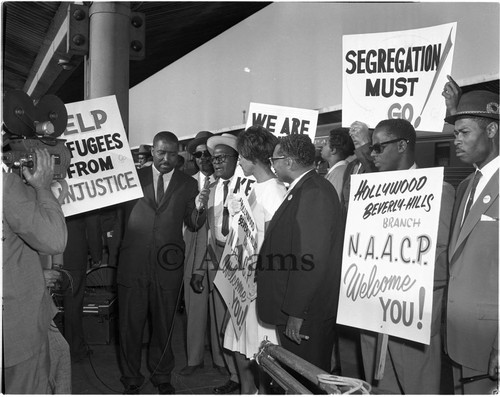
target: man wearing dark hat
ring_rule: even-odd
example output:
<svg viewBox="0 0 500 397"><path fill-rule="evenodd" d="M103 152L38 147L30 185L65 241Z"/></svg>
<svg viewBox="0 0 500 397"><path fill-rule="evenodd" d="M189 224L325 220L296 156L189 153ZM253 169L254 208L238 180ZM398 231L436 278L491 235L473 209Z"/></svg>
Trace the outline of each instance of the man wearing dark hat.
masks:
<svg viewBox="0 0 500 397"><path fill-rule="evenodd" d="M152 165L153 161L152 160L151 151L151 147L148 145L140 145L138 152L138 160L139 164L138 169Z"/></svg>
<svg viewBox="0 0 500 397"><path fill-rule="evenodd" d="M186 332L187 336L187 365L180 371L181 375L187 376L191 375L198 369L203 368L205 345L205 336L207 328L208 310L208 279L203 280L203 290L199 293L194 291L190 285L193 269L198 269L204 262L207 243L207 233L205 227L197 232L192 232L187 228L184 234L184 238L186 245L186 257L184 265L184 295L187 318ZM187 151L195 158L195 165L198 171L193 177L197 181L199 192L215 181L213 174L214 170L211 160L211 156L207 148L206 142L213 134L207 131L201 131L196 136L187 146ZM225 364L219 344L215 343L211 346L214 366L224 368Z"/></svg>
<svg viewBox="0 0 500 397"><path fill-rule="evenodd" d="M191 285L195 292L202 293L205 289L204 284L208 278L210 314L211 319L215 319L215 323L211 322L211 328L212 344L218 344L222 350L224 337L225 321L227 309L222 297L213 282L219 265L229 231L229 210L227 205L228 199L235 188L233 179L238 161L237 142L236 137L230 134L221 134L223 135L210 137L207 141L208 150L212 156L212 163L214 167L214 175L218 180L201 191L196 200L197 210L207 209L203 212L206 217L206 228L208 235L208 245L204 256L211 261L202 261L203 267L193 269ZM235 362L234 353L223 349L224 358L230 375L230 380L225 384L213 389L214 394L229 394L239 389L239 379ZM208 268L209 263L214 267Z"/></svg>
<svg viewBox="0 0 500 397"><path fill-rule="evenodd" d="M498 369L498 274L499 260L498 256L499 184L499 95L488 91L471 91L462 95L451 115L445 118L446 122L454 124L454 143L457 157L467 164L473 165L477 170L465 179L458 187L453 213L449 253L449 281L447 301L446 343L447 353L457 365L454 369L455 387L462 385L464 394L489 394L497 389ZM450 111L450 98L458 92L456 83L450 78L443 91Z"/></svg>

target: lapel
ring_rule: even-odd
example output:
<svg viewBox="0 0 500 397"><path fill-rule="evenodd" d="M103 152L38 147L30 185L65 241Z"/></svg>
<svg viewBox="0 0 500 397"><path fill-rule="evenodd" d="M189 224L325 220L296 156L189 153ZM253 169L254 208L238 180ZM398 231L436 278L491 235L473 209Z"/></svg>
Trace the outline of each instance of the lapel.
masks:
<svg viewBox="0 0 500 397"><path fill-rule="evenodd" d="M153 173L152 166L148 167L142 168L138 171L140 174L140 178L143 189L144 199L149 206L156 209L156 204L154 188L153 181Z"/></svg>
<svg viewBox="0 0 500 397"><path fill-rule="evenodd" d="M449 257L450 260L455 252L456 245L460 231L461 227L461 223L466 203L465 202L464 198L468 196L468 192L470 192L471 188L471 184L474 174L470 174L459 186L457 190L456 201L455 209L453 211L452 218L453 226L451 232L451 237L449 247Z"/></svg>
<svg viewBox="0 0 500 397"><path fill-rule="evenodd" d="M214 209L215 191L217 187L218 180L216 180L212 183L211 183L209 187L210 191L208 203L207 218L207 220L210 228L210 225L214 224Z"/></svg>
<svg viewBox="0 0 500 397"><path fill-rule="evenodd" d="M315 170L312 170L306 174L297 184L297 185L293 187L291 191L287 192L287 194L280 206L275 213L273 217L270 222L266 231L266 235L268 235L276 225L280 219L286 211L288 207L295 199L296 194L298 193L304 183L315 175L317 175Z"/></svg>
<svg viewBox="0 0 500 397"><path fill-rule="evenodd" d="M451 253L451 259L467 238L476 225L481 220L481 215L485 213L497 199L499 194L499 182L498 184L499 171L497 170L476 200L472 206L469 213L462 226L460 228L461 219L462 219L466 203L465 202L471 189L471 184L470 182L461 200L460 205L454 227L452 241L453 245ZM489 196L489 200L483 199L487 196Z"/></svg>
<svg viewBox="0 0 500 397"><path fill-rule="evenodd" d="M164 195L163 196L161 201L158 206L158 208L163 208L168 202L173 193L177 188L179 186L181 177L180 175L180 171L176 168L174 171L170 181Z"/></svg>

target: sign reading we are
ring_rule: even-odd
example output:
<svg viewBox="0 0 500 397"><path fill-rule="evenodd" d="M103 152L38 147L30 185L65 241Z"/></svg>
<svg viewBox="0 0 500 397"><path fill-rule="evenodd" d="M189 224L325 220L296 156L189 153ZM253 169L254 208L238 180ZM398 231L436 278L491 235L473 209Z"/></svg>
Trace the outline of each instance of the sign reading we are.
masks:
<svg viewBox="0 0 500 397"><path fill-rule="evenodd" d="M343 252L342 274L337 322L342 324L415 341L429 345L432 315L433 284L437 235L441 202L443 175L443 167L421 169L353 175L351 179L351 189Z"/></svg>
<svg viewBox="0 0 500 397"><path fill-rule="evenodd" d="M246 127L248 128L254 125L260 125L264 127L277 137L298 134L307 134L313 142L316 134L318 115L318 111L314 110L265 104L254 103L250 103Z"/></svg>

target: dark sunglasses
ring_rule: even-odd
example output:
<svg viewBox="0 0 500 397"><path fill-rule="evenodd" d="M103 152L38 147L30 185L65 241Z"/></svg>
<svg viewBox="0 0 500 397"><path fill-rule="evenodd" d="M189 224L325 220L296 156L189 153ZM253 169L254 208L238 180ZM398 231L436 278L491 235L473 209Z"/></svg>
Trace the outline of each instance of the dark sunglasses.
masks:
<svg viewBox="0 0 500 397"><path fill-rule="evenodd" d="M193 153L193 156L198 159L202 157L209 157L211 156L209 152L206 150L202 151L198 151Z"/></svg>
<svg viewBox="0 0 500 397"><path fill-rule="evenodd" d="M404 138L398 138L391 140L374 144L374 145L369 146L369 148L370 152L374 152L377 154L379 154L383 152L386 145L390 145L389 144L401 141L409 142L409 140Z"/></svg>

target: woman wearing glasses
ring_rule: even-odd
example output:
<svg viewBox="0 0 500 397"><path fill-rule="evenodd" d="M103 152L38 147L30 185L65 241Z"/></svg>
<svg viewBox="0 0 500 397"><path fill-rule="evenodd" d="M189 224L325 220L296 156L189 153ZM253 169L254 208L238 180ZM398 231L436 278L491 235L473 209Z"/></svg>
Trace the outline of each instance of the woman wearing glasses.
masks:
<svg viewBox="0 0 500 397"><path fill-rule="evenodd" d="M269 160L273 153L274 148L278 142L277 138L263 127L259 126L252 126L238 136L237 144L239 155L239 163L246 177L252 175L257 180L249 197L249 202L257 228L257 253L262 245L267 225L280 205L286 193L286 188L276 177L272 170ZM266 338L273 343L278 344L277 334L274 326L262 323L257 317L255 301L255 296L249 308L244 326L239 338L235 335L233 325L229 323L225 334L224 347L235 352L236 361L240 376L241 394L255 394L257 390L252 367L253 363L252 359L259 349L260 343Z"/></svg>

